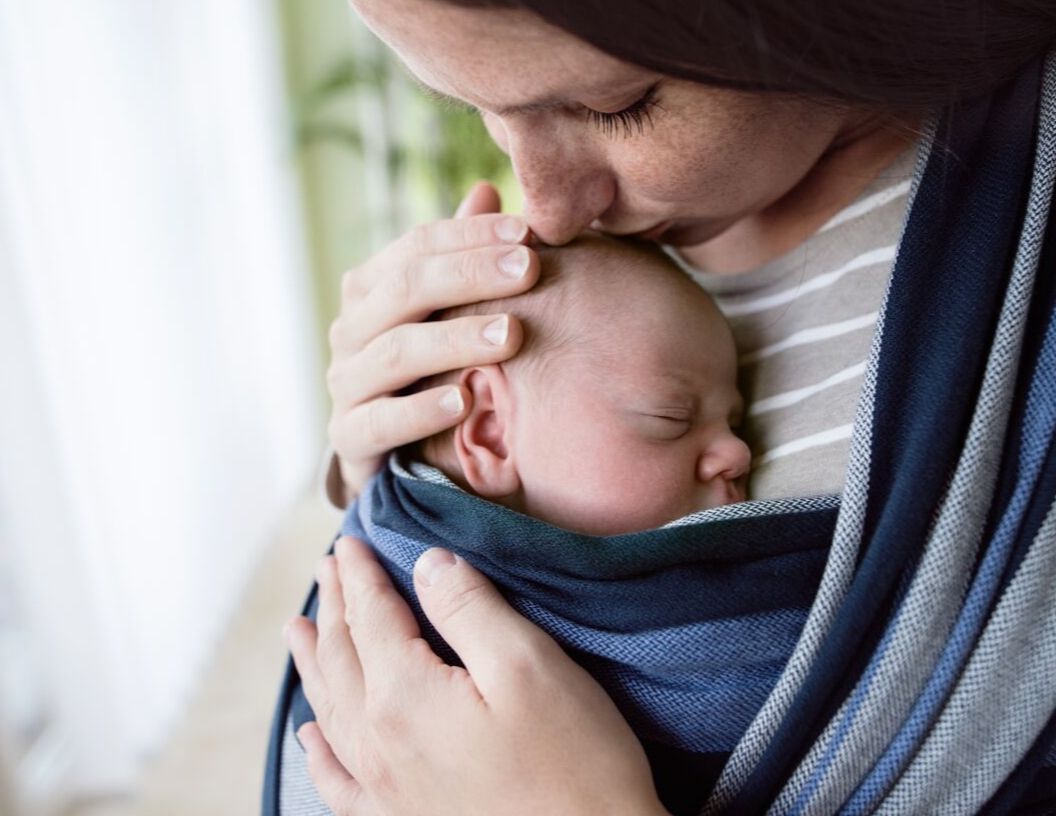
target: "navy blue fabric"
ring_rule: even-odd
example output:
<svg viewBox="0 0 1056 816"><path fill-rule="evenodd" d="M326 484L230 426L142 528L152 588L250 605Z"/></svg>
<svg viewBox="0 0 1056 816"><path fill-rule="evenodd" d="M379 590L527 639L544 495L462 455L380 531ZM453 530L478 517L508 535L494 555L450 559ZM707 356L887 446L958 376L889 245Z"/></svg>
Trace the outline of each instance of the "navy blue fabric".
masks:
<svg viewBox="0 0 1056 816"><path fill-rule="evenodd" d="M1039 267L1039 272L1028 318L1018 382L1030 383L1048 326L1056 309L1056 229L1050 229L1046 235ZM1025 420L1027 388L1017 389L1012 408L1012 414L1002 460L998 493L985 535L988 541L992 536L1001 512L1009 504L1020 469L1022 438L1018 432ZM1024 517L1021 540L1006 570L1005 583L1013 576L1049 509L1049 502L1056 493L1056 466L1051 461L1045 468L1030 508ZM1050 451L1050 461L1056 452Z"/></svg>
<svg viewBox="0 0 1056 816"><path fill-rule="evenodd" d="M603 685L640 736L699 754L730 751L773 685L797 639L823 567L835 519L836 507L700 523L611 538L596 538L564 531L453 489L385 474L373 482L366 496L370 506L348 514L343 532L367 539L419 617L426 638L445 659L458 662L423 618L413 595L411 570L417 557L431 546L442 546L465 558L493 581L515 609L549 633ZM774 536L775 525L794 534Z"/></svg>
<svg viewBox="0 0 1056 816"><path fill-rule="evenodd" d="M1056 770L1051 761L1056 745L1056 716L1054 716L1017 769L987 804L980 816L1000 816L1056 813ZM1051 316L1056 310L1056 230L1050 229L1045 237L1036 285L1027 324L1019 381L1028 382ZM1033 504L1024 518L1024 533L1006 571L1006 584L1016 573L1049 508L1051 497L1056 495L1056 450L1049 450L1049 458ZM1018 470L1021 442L1019 434L1010 432L1004 449L996 510L1005 507L1010 499ZM1026 399L1025 390L1020 390L1014 398L1010 427L1013 431L1022 426ZM996 519L992 518L985 534L987 539L992 535Z"/></svg>
<svg viewBox="0 0 1056 816"><path fill-rule="evenodd" d="M869 499L859 568L830 633L792 707L742 791L729 806L730 814L762 813L840 705L867 657L874 652L907 565L915 559L964 441L1010 270L1030 177L1041 68L1040 60L1028 68L1007 89L949 112L941 126L900 246L887 307L875 402Z"/></svg>
<svg viewBox="0 0 1056 816"><path fill-rule="evenodd" d="M1031 810L1040 805L1049 806L1049 810L1043 812L1050 814L1056 813L1056 768L1046 763L1056 744L1056 716L1054 716L1035 742L1031 750L1012 774L981 811L980 816L1009 816Z"/></svg>

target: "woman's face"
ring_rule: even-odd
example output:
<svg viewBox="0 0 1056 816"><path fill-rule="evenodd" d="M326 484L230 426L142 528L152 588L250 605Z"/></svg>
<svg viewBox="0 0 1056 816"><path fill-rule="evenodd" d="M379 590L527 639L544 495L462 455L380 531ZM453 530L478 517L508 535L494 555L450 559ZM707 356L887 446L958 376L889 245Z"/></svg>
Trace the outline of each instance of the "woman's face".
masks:
<svg viewBox="0 0 1056 816"><path fill-rule="evenodd" d="M492 137L510 157L524 195L525 215L537 237L550 244L563 244L589 227L612 234L633 234L679 246L697 245L780 199L802 179L849 122L849 115L832 107L770 94L743 93L670 78L614 58L525 11L463 8L435 0L351 0L363 19L402 59L424 86L478 108Z"/></svg>

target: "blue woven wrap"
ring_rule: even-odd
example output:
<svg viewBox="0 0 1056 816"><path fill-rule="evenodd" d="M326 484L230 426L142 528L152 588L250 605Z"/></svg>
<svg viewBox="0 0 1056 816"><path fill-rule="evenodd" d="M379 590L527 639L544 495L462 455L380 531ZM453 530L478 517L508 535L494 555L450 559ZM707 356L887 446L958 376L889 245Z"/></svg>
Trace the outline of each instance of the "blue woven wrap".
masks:
<svg viewBox="0 0 1056 816"><path fill-rule="evenodd" d="M676 527L599 539L568 533L446 487L389 470L379 475L347 517L344 532L368 539L422 621L426 635L445 659L455 659L422 618L408 579L415 558L429 546L445 546L473 563L495 582L518 611L547 631L602 683L643 740L664 805L676 814L1056 814L1056 240L1051 211L1056 180L1056 61L1030 63L1008 86L935 117L923 145L905 226L859 399L844 490L840 496L743 503L701 513ZM289 733L311 715L290 666L275 715L263 812L306 815L323 811L281 793L305 774L290 764Z"/></svg>
<svg viewBox="0 0 1056 816"><path fill-rule="evenodd" d="M449 487L403 476L388 469L373 480L345 518L342 533L368 541L418 616L426 638L449 663L458 661L422 615L412 590L412 565L427 548L440 545L461 556L486 574L520 613L544 629L601 682L642 739L662 759L656 763L659 774L670 777L672 760L687 772L666 782L671 795L702 802L701 768L730 752L774 685L801 630L823 568L836 517L835 498L747 503L700 513L680 525L629 535L599 538L568 532ZM773 535L774 523L786 530L780 538Z"/></svg>

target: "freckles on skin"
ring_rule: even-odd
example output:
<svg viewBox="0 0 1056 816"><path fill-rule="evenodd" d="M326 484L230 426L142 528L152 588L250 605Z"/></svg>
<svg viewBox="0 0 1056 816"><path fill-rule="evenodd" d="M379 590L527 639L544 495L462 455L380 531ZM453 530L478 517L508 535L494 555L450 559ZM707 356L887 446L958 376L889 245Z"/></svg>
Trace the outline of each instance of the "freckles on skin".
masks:
<svg viewBox="0 0 1056 816"><path fill-rule="evenodd" d="M690 216L731 222L778 199L807 173L840 126L834 113L825 118L806 102L716 88L667 78L660 86L654 127L645 126L650 149L644 151L639 137L613 143L613 162L626 169L626 207L632 211L653 200ZM675 161L679 172L671 172Z"/></svg>

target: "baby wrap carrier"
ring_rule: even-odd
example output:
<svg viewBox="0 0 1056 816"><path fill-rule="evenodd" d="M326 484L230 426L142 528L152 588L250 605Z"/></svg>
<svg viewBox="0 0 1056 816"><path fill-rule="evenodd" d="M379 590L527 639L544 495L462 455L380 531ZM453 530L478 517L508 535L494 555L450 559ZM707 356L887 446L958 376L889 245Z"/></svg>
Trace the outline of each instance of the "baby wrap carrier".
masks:
<svg viewBox="0 0 1056 816"><path fill-rule="evenodd" d="M346 517L346 531L369 540L423 622L423 631L444 658L454 660L414 605L409 576L415 557L432 545L446 546L490 576L518 611L545 629L602 683L644 742L664 804L678 814L1056 813L1056 287L1056 228L1049 221L1056 167L1056 62L1035 62L994 95L959 105L933 122L923 146L906 223L860 396L844 492L841 496L741 503L700 513L667 528L626 536L594 538L567 533L464 494L390 469L378 476ZM278 813L284 767L283 736L311 716L291 667L277 709L265 786L265 813Z"/></svg>

